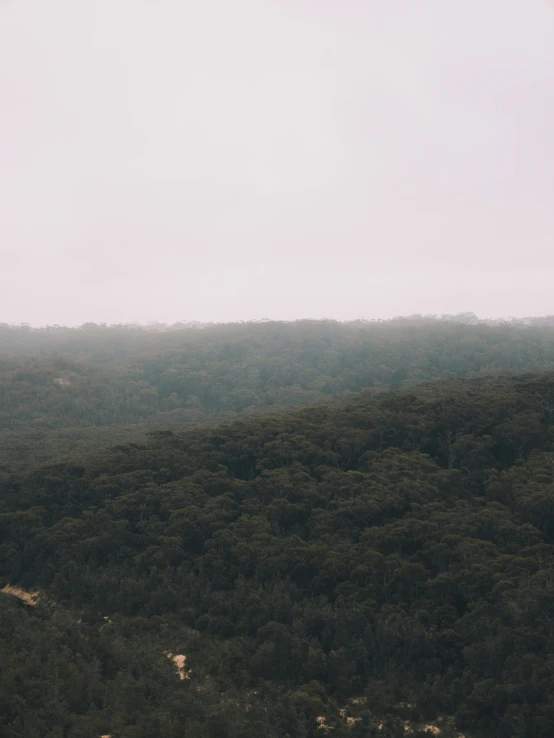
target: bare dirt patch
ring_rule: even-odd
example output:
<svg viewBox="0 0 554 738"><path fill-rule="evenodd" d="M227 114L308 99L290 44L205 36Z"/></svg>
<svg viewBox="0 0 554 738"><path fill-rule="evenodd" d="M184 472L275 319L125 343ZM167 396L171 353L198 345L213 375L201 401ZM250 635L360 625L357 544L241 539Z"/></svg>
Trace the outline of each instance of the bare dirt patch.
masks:
<svg viewBox="0 0 554 738"><path fill-rule="evenodd" d="M69 386L71 385L71 381L67 378L63 377L59 377L54 379L54 383L60 386Z"/></svg>
<svg viewBox="0 0 554 738"><path fill-rule="evenodd" d="M181 680L190 679L190 670L186 670L186 656L182 654L174 655L172 652L168 651L163 654L173 661L177 669L177 671Z"/></svg>
<svg viewBox="0 0 554 738"><path fill-rule="evenodd" d="M323 731L324 732L329 732L333 731L333 727L328 725L324 716L320 716L316 718L316 722L318 726L318 729Z"/></svg>
<svg viewBox="0 0 554 738"><path fill-rule="evenodd" d="M28 605L32 606L36 606L41 596L40 593L36 592L27 591L19 587L10 585L7 585L0 590L1 593L13 596Z"/></svg>

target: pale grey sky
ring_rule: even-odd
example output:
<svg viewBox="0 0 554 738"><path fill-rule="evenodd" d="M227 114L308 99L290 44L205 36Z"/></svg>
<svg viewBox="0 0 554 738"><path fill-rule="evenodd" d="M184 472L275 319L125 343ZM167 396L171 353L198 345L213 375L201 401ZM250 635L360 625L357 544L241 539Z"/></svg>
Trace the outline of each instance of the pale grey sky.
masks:
<svg viewBox="0 0 554 738"><path fill-rule="evenodd" d="M0 322L58 323L197 320L220 321L255 318L335 317L341 319L472 310L482 316L554 314L554 6L543 0L73 0L0 0Z"/></svg>

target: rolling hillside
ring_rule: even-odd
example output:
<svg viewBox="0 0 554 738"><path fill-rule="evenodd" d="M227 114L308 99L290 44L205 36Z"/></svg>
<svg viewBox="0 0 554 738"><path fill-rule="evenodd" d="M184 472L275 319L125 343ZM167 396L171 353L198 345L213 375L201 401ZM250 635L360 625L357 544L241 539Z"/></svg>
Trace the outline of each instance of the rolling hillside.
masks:
<svg viewBox="0 0 554 738"><path fill-rule="evenodd" d="M424 724L451 736L548 738L554 726L554 693L550 671L554 662L554 531L552 493L554 446L554 374L469 380L451 379L376 395L370 392L281 417L247 420L181 434L166 432L72 463L45 466L23 477L8 477L0 487L0 560L5 583L43 592L65 612L75 612L75 639L84 638L99 682L96 693L84 686L65 703L66 735L85 735L82 716L102 709L114 737L158 735L217 736L315 736L332 729L335 736L424 735ZM1 669L1 693L8 695L6 735L27 737L25 710L11 695L20 683L9 669ZM36 696L27 710L42 726L35 735L53 737L55 719L45 708L48 668L38 659ZM163 652L185 654L192 679L180 680ZM155 697L161 668L184 700ZM82 646L75 640L60 656L69 674ZM122 655L136 638L142 666Z"/></svg>
<svg viewBox="0 0 554 738"><path fill-rule="evenodd" d="M462 323L444 320L401 320L378 323L341 324L329 321L302 321L295 323L258 323L156 331L130 327L83 326L79 329L38 329L0 327L0 465L14 470L98 450L117 443L144 439L146 431L158 429L184 430L189 427L233 420L244 415L276 414L288 408L329 401L332 397L368 389L398 388L446 376L475 377L504 372L536 372L554 368L554 329L548 325Z"/></svg>

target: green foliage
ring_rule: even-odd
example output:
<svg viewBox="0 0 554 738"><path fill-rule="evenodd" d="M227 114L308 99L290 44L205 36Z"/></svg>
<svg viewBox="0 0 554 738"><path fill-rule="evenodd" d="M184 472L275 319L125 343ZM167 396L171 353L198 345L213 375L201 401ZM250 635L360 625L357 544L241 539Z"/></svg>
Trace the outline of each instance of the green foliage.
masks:
<svg viewBox="0 0 554 738"><path fill-rule="evenodd" d="M85 622L85 616L43 603L36 608L24 607L12 597L0 595L0 625L2 636L0 643L0 735L4 738L98 738L103 735L111 735L115 738L151 738L155 736L209 738L220 736L257 738L260 734L277 738L289 730L298 735L308 735L307 722L288 701L274 693L270 702L267 694L240 693L229 684L224 697L199 673L193 680L179 681L170 661L163 655L163 645L167 638L168 624L136 618L118 622L104 623ZM172 624L173 638L186 636L178 621Z"/></svg>
<svg viewBox="0 0 554 738"><path fill-rule="evenodd" d="M166 330L147 330L139 327L86 325L76 329L53 327L41 330L0 325L0 469L20 469L70 456L78 456L122 442L142 441L149 430L162 429L183 430L194 425L230 421L245 414L250 417L278 413L289 407L304 406L360 390L406 387L415 382L449 376L475 377L502 372L540 371L554 368L554 328L548 320L533 325L480 323L472 316L458 316L457 321L422 319L340 324L332 321L301 321L294 323L252 323L216 326L176 326Z"/></svg>
<svg viewBox="0 0 554 738"><path fill-rule="evenodd" d="M324 734L319 718L338 736L402 736L406 719L421 724L443 715L454 716L459 730L474 736L548 738L554 730L554 505L554 374L442 381L384 393L366 393L303 411L177 434L166 431L72 463L50 464L23 476L8 474L0 485L0 575L14 585L45 590L58 605L44 614L25 610L22 627L32 644L44 630L45 650L26 648L9 614L0 677L0 693L8 695L3 728L7 736L55 736L61 725L68 736L87 736L88 725L115 736L311 736ZM185 652L193 678L181 682L162 653ZM49 714L46 681L54 668L59 698ZM42 688L23 687L24 705L14 696L34 667ZM81 624L57 625L58 610L83 613ZM347 726L345 715L360 719ZM21 724L28 713L31 728Z"/></svg>

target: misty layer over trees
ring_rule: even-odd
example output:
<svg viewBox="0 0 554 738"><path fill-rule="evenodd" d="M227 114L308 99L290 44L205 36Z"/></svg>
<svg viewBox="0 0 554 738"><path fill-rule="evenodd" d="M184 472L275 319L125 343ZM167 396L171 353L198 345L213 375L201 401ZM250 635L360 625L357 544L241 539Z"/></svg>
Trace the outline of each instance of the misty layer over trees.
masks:
<svg viewBox="0 0 554 738"><path fill-rule="evenodd" d="M502 372L536 371L554 368L554 319L542 318L507 323L481 322L469 313L455 318L425 319L420 316L395 321L342 323L330 321L302 321L294 323L254 323L214 326L189 325L141 327L86 325L77 329L55 327L39 330L23 327L0 326L0 465L13 470L71 455L85 453L124 441L141 440L148 429L182 430L193 425L232 420L242 414L281 412L285 407L327 401L331 396L368 389L396 388L445 376L474 377Z"/></svg>
<svg viewBox="0 0 554 738"><path fill-rule="evenodd" d="M0 574L0 596L0 736L8 738L149 738L336 737L465 736L469 738L550 738L554 729L554 336L548 319L539 324L484 324L469 316L463 321L421 319L349 324L328 322L270 323L149 330L127 327L36 330L6 327L0 330L1 371ZM184 657L182 674L172 660L174 653Z"/></svg>

